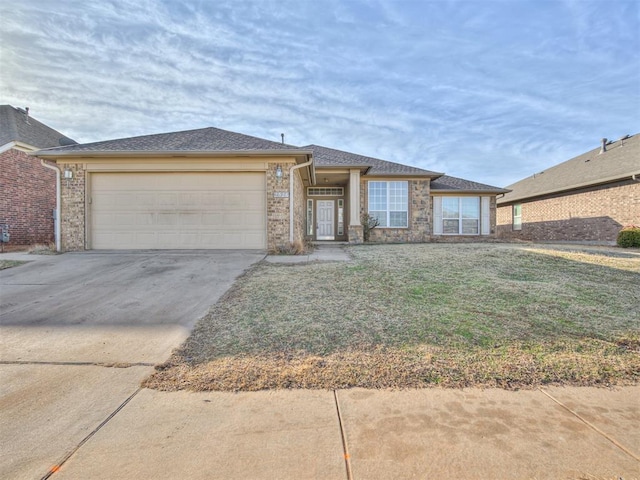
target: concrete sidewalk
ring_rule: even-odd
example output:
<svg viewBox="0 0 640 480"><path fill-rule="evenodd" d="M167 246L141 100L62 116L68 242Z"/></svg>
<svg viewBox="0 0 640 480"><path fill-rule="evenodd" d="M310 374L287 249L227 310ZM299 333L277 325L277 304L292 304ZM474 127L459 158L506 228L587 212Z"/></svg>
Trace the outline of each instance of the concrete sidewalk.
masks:
<svg viewBox="0 0 640 480"><path fill-rule="evenodd" d="M358 389L339 391L286 391L243 393L206 393L139 391L118 413L86 441L51 477L57 479L245 478L250 479L394 479L415 478L508 479L631 479L640 477L640 386L613 390L590 388L548 388L541 390L511 392L500 390L443 390L377 391ZM51 459L53 466L62 459Z"/></svg>
<svg viewBox="0 0 640 480"><path fill-rule="evenodd" d="M265 258L266 261L271 263L290 264L296 264L314 262L335 262L350 261L351 259L350 255L345 251L342 244L336 243L326 244L315 245L314 249L311 253L304 255L267 255Z"/></svg>

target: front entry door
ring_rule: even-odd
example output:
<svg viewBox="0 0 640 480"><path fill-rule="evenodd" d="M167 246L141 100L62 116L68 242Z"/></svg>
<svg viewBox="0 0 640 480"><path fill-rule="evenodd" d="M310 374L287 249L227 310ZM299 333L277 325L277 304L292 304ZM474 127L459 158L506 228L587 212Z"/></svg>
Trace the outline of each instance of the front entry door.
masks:
<svg viewBox="0 0 640 480"><path fill-rule="evenodd" d="M317 240L335 240L334 227L334 200L317 200L317 234L316 236Z"/></svg>

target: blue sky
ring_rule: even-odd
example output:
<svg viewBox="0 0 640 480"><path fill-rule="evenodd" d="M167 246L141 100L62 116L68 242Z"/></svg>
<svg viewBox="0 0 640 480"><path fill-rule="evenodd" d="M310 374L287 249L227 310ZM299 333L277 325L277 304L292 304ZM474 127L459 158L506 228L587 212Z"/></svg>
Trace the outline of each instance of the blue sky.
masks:
<svg viewBox="0 0 640 480"><path fill-rule="evenodd" d="M38 0L12 2L0 1L1 41L0 103L29 108L34 117L81 142L214 126L278 141L284 131L287 143L298 145L317 144L412 165L501 187L598 146L602 137L613 139L640 132L640 2L620 0L596 1L580 0L354 1L321 0L193 1L119 0L108 1Z"/></svg>

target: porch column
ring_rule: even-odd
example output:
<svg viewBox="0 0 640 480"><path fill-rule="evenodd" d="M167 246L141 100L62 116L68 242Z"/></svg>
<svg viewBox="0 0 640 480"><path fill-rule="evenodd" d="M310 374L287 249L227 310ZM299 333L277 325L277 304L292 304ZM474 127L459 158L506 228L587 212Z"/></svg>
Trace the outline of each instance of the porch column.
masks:
<svg viewBox="0 0 640 480"><path fill-rule="evenodd" d="M348 239L349 243L358 244L363 242L363 228L361 224L360 213L360 169L350 169L349 198L349 218Z"/></svg>
<svg viewBox="0 0 640 480"><path fill-rule="evenodd" d="M350 192L349 196L350 212L350 226L360 226L360 169L350 169L350 186L349 190Z"/></svg>

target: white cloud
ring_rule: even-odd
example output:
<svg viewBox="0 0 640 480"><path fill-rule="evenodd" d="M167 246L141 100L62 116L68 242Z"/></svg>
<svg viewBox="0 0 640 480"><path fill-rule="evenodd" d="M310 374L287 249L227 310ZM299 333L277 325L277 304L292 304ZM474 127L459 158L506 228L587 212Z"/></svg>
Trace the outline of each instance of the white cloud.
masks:
<svg viewBox="0 0 640 480"><path fill-rule="evenodd" d="M604 1L557 2L395 1L254 1L176 2L120 0L89 2L35 0L0 6L3 53L0 83L4 103L30 107L35 117L81 142L212 126L277 140L284 131L288 142L301 145L315 143L415 165L501 186L595 147L600 137L640 132L640 57L640 26L637 3L620 0L613 9Z"/></svg>

